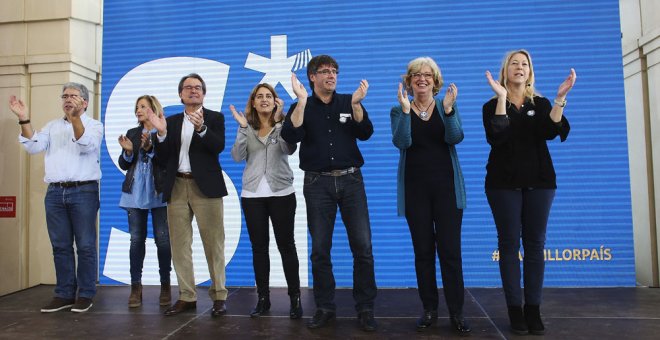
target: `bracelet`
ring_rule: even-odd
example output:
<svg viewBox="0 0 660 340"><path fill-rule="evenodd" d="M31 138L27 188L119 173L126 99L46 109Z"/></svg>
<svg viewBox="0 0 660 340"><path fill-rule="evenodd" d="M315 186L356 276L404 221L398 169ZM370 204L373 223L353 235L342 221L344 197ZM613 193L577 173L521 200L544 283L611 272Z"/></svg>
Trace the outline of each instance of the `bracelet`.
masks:
<svg viewBox="0 0 660 340"><path fill-rule="evenodd" d="M567 102L564 98L564 100L560 102L561 101L557 101L557 99L554 99L554 104L560 106L558 107L562 107L562 108L566 106Z"/></svg>
<svg viewBox="0 0 660 340"><path fill-rule="evenodd" d="M28 120L19 120L18 123L20 125L28 124L30 123L30 119L26 119Z"/></svg>

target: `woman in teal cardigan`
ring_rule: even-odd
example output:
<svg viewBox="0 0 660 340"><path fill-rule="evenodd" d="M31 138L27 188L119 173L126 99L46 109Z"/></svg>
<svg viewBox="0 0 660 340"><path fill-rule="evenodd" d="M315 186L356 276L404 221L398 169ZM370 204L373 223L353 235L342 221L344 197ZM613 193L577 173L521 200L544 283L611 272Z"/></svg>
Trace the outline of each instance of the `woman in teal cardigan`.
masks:
<svg viewBox="0 0 660 340"><path fill-rule="evenodd" d="M405 215L409 227L415 254L415 266L419 293L425 313L417 320L417 329L426 329L437 321L438 295L435 265L436 252L439 257L445 298L449 311L452 328L460 334L470 333L470 328L463 316L464 290L461 249L461 230L463 211L466 205L464 182L455 147L464 138L459 114L456 106L457 88L453 83L449 85L442 101L434 99L444 84L438 65L430 57L421 57L411 61L403 78L405 84L399 84L398 101L400 105L393 107L390 113L393 143L400 151L397 181L397 211L399 216ZM413 94L413 101L408 100L408 90Z"/></svg>

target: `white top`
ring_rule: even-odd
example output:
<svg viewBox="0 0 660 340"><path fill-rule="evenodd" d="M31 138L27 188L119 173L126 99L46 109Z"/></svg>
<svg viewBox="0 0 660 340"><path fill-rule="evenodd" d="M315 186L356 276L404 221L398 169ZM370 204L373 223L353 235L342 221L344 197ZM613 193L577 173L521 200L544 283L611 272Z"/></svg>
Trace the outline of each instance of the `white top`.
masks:
<svg viewBox="0 0 660 340"><path fill-rule="evenodd" d="M19 134L19 141L30 155L45 151L45 174L44 181L48 183L95 180L101 180L100 157L100 147L103 136L103 124L83 113L80 117L84 127L84 132L80 139L75 140L72 124L64 118L55 119L49 122L41 131L34 133L30 140Z"/></svg>

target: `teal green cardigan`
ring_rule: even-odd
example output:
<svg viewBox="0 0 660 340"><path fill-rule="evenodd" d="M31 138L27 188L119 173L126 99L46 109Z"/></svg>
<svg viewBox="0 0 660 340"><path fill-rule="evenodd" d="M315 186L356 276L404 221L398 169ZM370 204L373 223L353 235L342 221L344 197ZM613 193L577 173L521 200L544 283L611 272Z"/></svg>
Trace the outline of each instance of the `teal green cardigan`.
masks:
<svg viewBox="0 0 660 340"><path fill-rule="evenodd" d="M412 145L411 128L411 115L403 113L400 105L392 108L390 113L393 144L400 150L400 157L398 165L397 180L397 216L405 216L405 176L406 150ZM445 133L444 140L448 145L454 173L454 183L457 209L466 209L466 195L463 175L460 166L455 146L463 140L464 136L460 116L456 104L453 107L453 114L447 116L442 105L442 100L436 100L436 106L442 118L445 128Z"/></svg>

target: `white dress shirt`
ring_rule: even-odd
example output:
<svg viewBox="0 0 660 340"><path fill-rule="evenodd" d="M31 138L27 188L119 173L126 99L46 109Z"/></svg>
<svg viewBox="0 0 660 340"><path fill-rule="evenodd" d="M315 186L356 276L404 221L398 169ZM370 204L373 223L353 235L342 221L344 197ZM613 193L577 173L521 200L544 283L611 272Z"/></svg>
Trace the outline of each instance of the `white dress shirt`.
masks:
<svg viewBox="0 0 660 340"><path fill-rule="evenodd" d="M49 183L78 181L101 180L100 159L100 147L103 136L103 124L83 113L80 117L84 127L84 133L79 139L75 140L72 123L63 118L56 119L49 122L41 131L34 133L30 140L19 134L19 141L30 155L45 151L45 173L44 182Z"/></svg>

